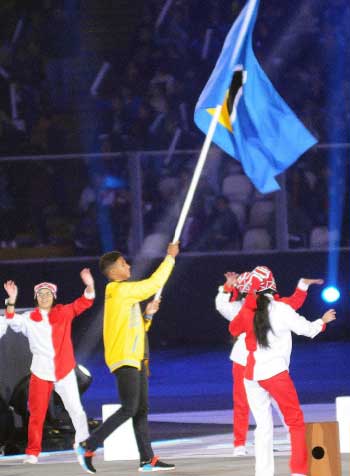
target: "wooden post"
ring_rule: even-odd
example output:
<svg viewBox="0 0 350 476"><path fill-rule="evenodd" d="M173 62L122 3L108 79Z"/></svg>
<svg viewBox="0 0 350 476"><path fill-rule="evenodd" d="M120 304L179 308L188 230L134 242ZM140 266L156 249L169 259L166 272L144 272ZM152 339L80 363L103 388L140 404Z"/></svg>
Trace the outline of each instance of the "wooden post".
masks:
<svg viewBox="0 0 350 476"><path fill-rule="evenodd" d="M339 431L337 422L319 422L315 423L306 423L306 438L308 450L309 468L309 476L341 476L341 465L339 441Z"/></svg>

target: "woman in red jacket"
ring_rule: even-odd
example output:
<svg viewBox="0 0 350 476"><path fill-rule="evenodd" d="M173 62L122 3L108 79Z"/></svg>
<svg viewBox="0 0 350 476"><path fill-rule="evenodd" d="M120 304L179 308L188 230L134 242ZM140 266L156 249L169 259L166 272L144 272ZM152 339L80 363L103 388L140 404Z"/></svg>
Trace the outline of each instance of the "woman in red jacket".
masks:
<svg viewBox="0 0 350 476"><path fill-rule="evenodd" d="M233 456L247 456L246 444L249 422L249 407L244 384L244 377L247 355L247 351L245 343L245 334L241 334L235 341L233 347L230 357L232 361L233 391L233 405L234 409L233 418L234 447ZM221 315L231 322L236 317L242 306L245 298L251 286L251 276L250 272L245 272L240 274L229 272L225 274L226 282L223 286L220 286L219 291L216 297L216 308ZM301 278L298 283L294 293L290 296L281 298L278 294L274 294L274 299L290 305L294 310L298 310L304 303L307 296L307 292L310 285L323 283L323 279L313 279ZM276 404L273 399L272 403L281 418L284 425L284 420Z"/></svg>
<svg viewBox="0 0 350 476"><path fill-rule="evenodd" d="M274 476L273 447L273 428L271 414L271 398L275 399L283 415L285 422L289 428L291 440L291 453L290 466L292 476L307 476L307 454L305 434L305 425L296 390L288 372L292 343L291 332L313 338L324 329L325 324L335 319L335 312L332 308L324 314L321 319L310 322L298 314L287 304L277 301L273 297L276 291L276 286L274 278L270 270L265 267L257 267L252 273L252 283L250 291L241 310L228 327L232 335L238 336L245 331L246 335L245 341L248 353L244 382L250 408L256 421L255 440L256 476Z"/></svg>
<svg viewBox="0 0 350 476"><path fill-rule="evenodd" d="M24 313L20 315L15 314L15 304L17 296L17 286L13 281L9 281L3 285L9 297L6 301L6 315L9 326L16 332L21 332L28 338L30 349L33 355L31 366L31 372L28 401L29 410L28 441L24 463L36 464L41 451L43 427L51 394L53 389L59 394L76 430L75 441L76 446L88 437L89 433L86 415L81 404L75 371L76 364L71 337L71 327L73 319L87 309L92 306L95 296L94 281L89 269L85 268L81 271L80 276L86 287L84 294L73 302L65 305L56 304L57 288L55 284L47 282L40 283L34 287L34 296L37 306L33 311Z"/></svg>

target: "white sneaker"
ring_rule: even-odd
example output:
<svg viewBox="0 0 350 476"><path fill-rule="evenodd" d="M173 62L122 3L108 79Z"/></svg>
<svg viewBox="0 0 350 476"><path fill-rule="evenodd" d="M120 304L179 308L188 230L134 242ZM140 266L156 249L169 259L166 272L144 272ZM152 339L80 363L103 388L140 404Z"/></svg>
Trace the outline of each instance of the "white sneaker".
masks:
<svg viewBox="0 0 350 476"><path fill-rule="evenodd" d="M234 447L233 454L234 458L235 457L247 456L248 453L245 446L241 445L243 446L238 446Z"/></svg>
<svg viewBox="0 0 350 476"><path fill-rule="evenodd" d="M38 457L37 457L34 455L26 455L26 456L23 461L23 464L37 464L38 462Z"/></svg>

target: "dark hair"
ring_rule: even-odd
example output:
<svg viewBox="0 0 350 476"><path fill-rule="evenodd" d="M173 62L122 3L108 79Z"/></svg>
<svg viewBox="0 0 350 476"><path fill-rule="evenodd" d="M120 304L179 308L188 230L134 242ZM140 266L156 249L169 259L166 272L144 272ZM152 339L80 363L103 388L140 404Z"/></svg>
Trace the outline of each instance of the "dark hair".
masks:
<svg viewBox="0 0 350 476"><path fill-rule="evenodd" d="M255 313L254 320L254 330L257 341L260 346L264 348L268 348L269 346L267 335L268 331L272 330L269 318L268 310L268 306L270 301L264 294L259 294L257 297L257 309Z"/></svg>
<svg viewBox="0 0 350 476"><path fill-rule="evenodd" d="M107 269L119 259L122 255L123 254L118 251L111 251L113 252L104 253L99 260L99 268L102 274L106 275L106 273Z"/></svg>

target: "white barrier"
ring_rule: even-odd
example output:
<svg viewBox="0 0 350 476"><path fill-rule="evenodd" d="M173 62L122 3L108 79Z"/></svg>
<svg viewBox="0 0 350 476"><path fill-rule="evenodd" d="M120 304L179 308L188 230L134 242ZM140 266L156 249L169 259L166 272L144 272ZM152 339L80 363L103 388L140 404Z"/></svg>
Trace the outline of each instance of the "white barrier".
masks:
<svg viewBox="0 0 350 476"><path fill-rule="evenodd" d="M131 419L129 419L112 433L104 442L104 461L127 460L139 460L139 455ZM102 419L104 421L121 407L121 404L107 404L102 406Z"/></svg>
<svg viewBox="0 0 350 476"><path fill-rule="evenodd" d="M336 417L339 425L340 453L350 453L350 396L343 396L339 397L336 397Z"/></svg>

